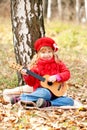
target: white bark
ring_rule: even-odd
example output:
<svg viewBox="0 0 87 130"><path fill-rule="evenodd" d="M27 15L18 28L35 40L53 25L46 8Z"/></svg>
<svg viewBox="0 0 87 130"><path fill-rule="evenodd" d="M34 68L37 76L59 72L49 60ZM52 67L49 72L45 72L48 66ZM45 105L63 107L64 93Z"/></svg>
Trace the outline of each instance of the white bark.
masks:
<svg viewBox="0 0 87 130"><path fill-rule="evenodd" d="M80 1L78 0L76 0L76 20L79 21L79 17L80 5Z"/></svg>
<svg viewBox="0 0 87 130"><path fill-rule="evenodd" d="M52 15L51 10L51 6L52 0L48 0L48 4L47 11L47 19L50 19L51 17L51 13Z"/></svg>
<svg viewBox="0 0 87 130"><path fill-rule="evenodd" d="M41 3L40 4L38 8L38 2L36 2L28 0L24 1L26 0L17 0L17 1L15 0L12 5L13 6L12 11L12 16L13 28L14 40L13 44L14 43L16 55L16 59L18 62L20 58L21 60L22 65L24 63L30 62L30 59L32 55L32 50L31 46L32 42L36 41L32 38L38 37L36 38L40 37L40 34L43 38L44 34L44 30L42 24L42 18L43 14L42 13L43 11ZM32 7L33 5L33 9ZM35 22L37 23L34 23ZM35 32L36 31L38 32ZM33 48L33 45L32 46Z"/></svg>
<svg viewBox="0 0 87 130"><path fill-rule="evenodd" d="M29 34L28 28L26 22L27 17L26 16L25 8L25 4L24 0L18 0L16 6L17 4L16 8L15 13L13 17L14 18L13 21L14 31L15 33L17 30L17 35L14 33L14 43L13 41L16 51L16 55L18 51L18 55L20 55L21 60L22 58L22 63L25 63L26 62L26 58L29 63L30 61L30 57L32 54L31 48L26 44L28 39L27 38L27 37ZM19 58L19 57L17 56L16 58L18 62ZM18 41L18 39L19 40L19 44ZM30 55L27 54L29 53ZM18 38L19 36L19 39Z"/></svg>
<svg viewBox="0 0 87 130"><path fill-rule="evenodd" d="M58 6L58 13L60 18L62 19L62 5L61 0L57 0Z"/></svg>
<svg viewBox="0 0 87 130"><path fill-rule="evenodd" d="M30 61L34 53L33 45L36 39L37 40L39 38L44 36L45 34L44 28L43 15L42 0L38 1L40 0L11 0L11 9L12 21L13 37L13 41L15 53L17 63L21 64L21 65L30 63Z"/></svg>
<svg viewBox="0 0 87 130"><path fill-rule="evenodd" d="M86 20L87 22L87 0L83 0L85 1L85 8Z"/></svg>

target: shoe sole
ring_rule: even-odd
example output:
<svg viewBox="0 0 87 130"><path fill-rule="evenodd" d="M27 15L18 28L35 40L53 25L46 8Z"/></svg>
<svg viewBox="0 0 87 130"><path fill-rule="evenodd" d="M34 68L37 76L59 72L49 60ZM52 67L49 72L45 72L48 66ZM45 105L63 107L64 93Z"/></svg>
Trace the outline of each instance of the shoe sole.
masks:
<svg viewBox="0 0 87 130"><path fill-rule="evenodd" d="M36 104L34 102L30 101L22 101L21 99L20 103L22 106L29 107L36 107Z"/></svg>
<svg viewBox="0 0 87 130"><path fill-rule="evenodd" d="M36 105L38 108L42 108L44 105L44 99L38 99L36 103Z"/></svg>

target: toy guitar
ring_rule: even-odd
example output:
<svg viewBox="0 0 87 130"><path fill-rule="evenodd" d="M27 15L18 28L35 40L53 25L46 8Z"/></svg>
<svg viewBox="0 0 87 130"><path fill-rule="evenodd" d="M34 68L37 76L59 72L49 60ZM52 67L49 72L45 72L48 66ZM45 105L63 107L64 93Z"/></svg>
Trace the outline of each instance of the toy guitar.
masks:
<svg viewBox="0 0 87 130"><path fill-rule="evenodd" d="M23 68L25 70L27 74L32 76L40 80L40 82L41 86L50 90L54 95L59 97L64 95L67 89L67 85L64 83L59 82L55 82L53 83L48 81L49 75L47 75L43 76L43 77L31 71L26 68L25 68L22 66L13 62L9 64L11 68L16 69L14 70L21 71Z"/></svg>

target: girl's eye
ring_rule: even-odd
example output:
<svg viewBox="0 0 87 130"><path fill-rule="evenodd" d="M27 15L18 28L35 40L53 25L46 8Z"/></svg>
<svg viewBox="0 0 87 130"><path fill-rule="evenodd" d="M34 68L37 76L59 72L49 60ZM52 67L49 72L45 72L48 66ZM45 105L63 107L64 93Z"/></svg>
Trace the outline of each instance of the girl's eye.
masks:
<svg viewBox="0 0 87 130"><path fill-rule="evenodd" d="M46 53L45 49L44 51L43 49L42 53Z"/></svg>
<svg viewBox="0 0 87 130"><path fill-rule="evenodd" d="M48 53L51 53L51 51L48 51Z"/></svg>

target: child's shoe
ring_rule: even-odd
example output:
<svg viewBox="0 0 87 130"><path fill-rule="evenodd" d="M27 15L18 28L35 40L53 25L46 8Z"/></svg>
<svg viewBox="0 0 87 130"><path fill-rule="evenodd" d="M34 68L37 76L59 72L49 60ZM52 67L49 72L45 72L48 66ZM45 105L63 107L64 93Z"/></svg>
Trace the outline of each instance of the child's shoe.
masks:
<svg viewBox="0 0 87 130"><path fill-rule="evenodd" d="M20 100L20 97L18 96L14 96L16 97L12 97L10 101L12 105L16 103Z"/></svg>
<svg viewBox="0 0 87 130"><path fill-rule="evenodd" d="M9 96L9 89L5 89L3 92L3 97L4 101L10 103L11 96Z"/></svg>
<svg viewBox="0 0 87 130"><path fill-rule="evenodd" d="M39 98L36 103L36 105L38 108L42 108L51 106L51 103L50 102L45 100L46 99L40 98Z"/></svg>
<svg viewBox="0 0 87 130"><path fill-rule="evenodd" d="M26 101L20 100L20 104L23 106L28 107L36 107L36 103L31 101Z"/></svg>

